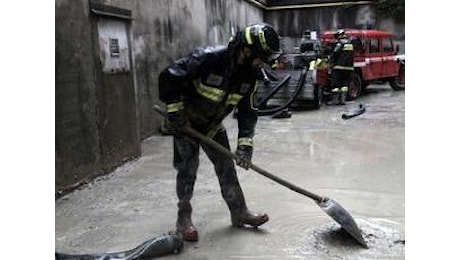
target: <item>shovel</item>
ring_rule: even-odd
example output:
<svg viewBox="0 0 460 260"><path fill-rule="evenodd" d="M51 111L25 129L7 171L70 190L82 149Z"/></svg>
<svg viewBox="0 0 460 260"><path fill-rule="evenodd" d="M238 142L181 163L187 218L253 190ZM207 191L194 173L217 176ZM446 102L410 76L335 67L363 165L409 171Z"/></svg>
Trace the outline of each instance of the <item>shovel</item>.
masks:
<svg viewBox="0 0 460 260"><path fill-rule="evenodd" d="M301 188L281 178L276 176L261 168L251 163L250 164L249 168L266 177L296 192L308 197L316 202L319 207L331 217L358 242L365 248L369 248L366 243L356 223L350 213L335 201L327 197L323 197ZM198 139L204 143L209 145L235 160L239 160L239 157L218 143L188 126L184 126L181 130L187 134ZM160 107L154 106L155 111L164 117L167 115Z"/></svg>

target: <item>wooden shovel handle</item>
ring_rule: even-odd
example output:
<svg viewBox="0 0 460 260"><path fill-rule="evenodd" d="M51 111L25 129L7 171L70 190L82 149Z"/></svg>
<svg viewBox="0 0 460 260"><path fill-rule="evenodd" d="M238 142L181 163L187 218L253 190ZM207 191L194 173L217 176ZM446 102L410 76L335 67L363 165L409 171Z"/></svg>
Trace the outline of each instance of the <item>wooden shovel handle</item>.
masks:
<svg viewBox="0 0 460 260"><path fill-rule="evenodd" d="M306 196L314 200L318 203L324 200L324 198L318 195L308 191L293 184L255 165L250 162L249 168L262 175L296 192ZM219 151L225 154L235 160L238 160L239 158L236 154L230 151L218 143L197 131L189 126L182 127L182 131L189 135L198 139L204 143L209 145ZM165 118L168 114L159 107L155 105L154 110Z"/></svg>

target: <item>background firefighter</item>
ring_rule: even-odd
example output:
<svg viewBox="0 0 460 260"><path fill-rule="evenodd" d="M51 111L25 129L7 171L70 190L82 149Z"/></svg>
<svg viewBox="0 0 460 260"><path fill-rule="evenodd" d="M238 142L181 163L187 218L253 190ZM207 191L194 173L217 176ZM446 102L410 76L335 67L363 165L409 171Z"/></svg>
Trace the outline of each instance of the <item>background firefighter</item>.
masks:
<svg viewBox="0 0 460 260"><path fill-rule="evenodd" d="M336 40L334 48L331 53L329 59L330 64L331 68L331 73L330 90L332 93L332 104L337 104L337 102L342 105L344 105L347 97L348 89L349 84L352 79L354 71L354 65L353 67L354 57L354 51L353 46L350 40L346 35L344 29L339 29L336 33Z"/></svg>
<svg viewBox="0 0 460 260"><path fill-rule="evenodd" d="M176 186L178 201L177 231L182 234L184 241L198 241L198 232L191 220L192 208L190 201L192 197L197 170L199 163L199 149L200 145L213 164L219 181L222 195L231 213L231 222L233 226L240 227L247 225L255 227L262 225L269 219L267 214L253 214L248 210L243 193L238 180L235 167L232 159L195 139L181 134L180 129L186 124L211 138L230 150L228 137L225 129L221 123L227 115L237 108L238 132L238 141L236 153L240 158L236 163L247 170L252 157L253 147L253 137L257 120L257 111L254 105L254 97L256 90L256 81L259 69L263 64L275 60L281 53L278 35L271 26L261 23L244 28L230 39L228 46L202 47L197 49L189 55L176 61L162 72L159 77L159 90L160 98L167 106L168 117L166 126L174 135L174 166L177 171Z"/></svg>

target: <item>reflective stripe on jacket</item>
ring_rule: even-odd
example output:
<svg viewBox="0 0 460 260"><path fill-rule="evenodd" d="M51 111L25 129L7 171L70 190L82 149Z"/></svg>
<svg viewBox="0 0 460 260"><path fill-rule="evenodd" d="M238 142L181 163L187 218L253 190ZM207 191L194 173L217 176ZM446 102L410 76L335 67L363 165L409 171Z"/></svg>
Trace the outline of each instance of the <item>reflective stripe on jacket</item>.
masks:
<svg viewBox="0 0 460 260"><path fill-rule="evenodd" d="M159 99L168 105L183 102L183 108L189 121L194 128L204 134L208 133L218 126L227 115L237 106L238 111L237 116L239 132L238 138L252 138L257 120L257 110L254 106L254 101L256 90L257 71L251 67L235 66L232 72L230 68L231 64L231 55L226 46L218 46L214 47L202 47L197 49L192 53L176 61L161 72L159 78Z"/></svg>
<svg viewBox="0 0 460 260"><path fill-rule="evenodd" d="M332 67L333 69L348 70L354 70L353 64L354 62L354 49L352 44L350 40L345 38L337 41L335 47L331 56L331 61Z"/></svg>

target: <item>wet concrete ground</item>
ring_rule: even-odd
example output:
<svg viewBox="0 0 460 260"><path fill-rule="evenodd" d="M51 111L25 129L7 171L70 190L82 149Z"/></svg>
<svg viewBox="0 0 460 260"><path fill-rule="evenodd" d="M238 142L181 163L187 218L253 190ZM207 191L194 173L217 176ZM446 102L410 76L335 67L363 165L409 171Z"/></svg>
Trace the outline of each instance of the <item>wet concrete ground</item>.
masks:
<svg viewBox="0 0 460 260"><path fill-rule="evenodd" d="M255 139L254 163L276 175L314 193L332 198L350 212L360 228L370 248L364 249L356 243L312 200L294 192L250 170L238 169L240 181L250 210L269 213L270 221L258 229L237 229L231 227L228 209L223 201L212 165L202 152L192 204L194 208L193 219L199 231L200 241L196 243L185 243L183 251L179 254L166 256L161 259L405 259L405 93L394 91L386 85L371 85L368 91L358 100L345 106L324 106L319 110L294 112L290 119L275 119L260 116ZM133 248L144 241L175 229L176 207L175 182L175 172L172 167L172 138L168 136L154 136L144 141L142 157L119 168L115 171L57 200L55 204L55 248L57 252L72 253L100 253L121 251ZM347 120L341 118L342 112L357 107L359 103L365 104L367 110L363 115ZM233 149L236 143L237 127L236 121L230 117L225 122Z"/></svg>

